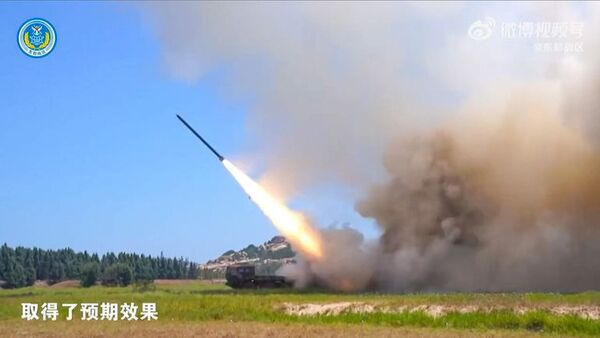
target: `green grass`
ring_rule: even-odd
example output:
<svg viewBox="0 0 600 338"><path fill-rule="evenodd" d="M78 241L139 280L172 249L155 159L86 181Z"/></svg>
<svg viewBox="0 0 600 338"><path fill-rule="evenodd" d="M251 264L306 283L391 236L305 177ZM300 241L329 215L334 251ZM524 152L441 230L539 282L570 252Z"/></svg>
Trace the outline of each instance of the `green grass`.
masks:
<svg viewBox="0 0 600 338"><path fill-rule="evenodd" d="M21 303L26 302L40 304L46 302L69 303L98 302L133 302L139 305L143 302L156 302L159 313L159 321L246 321L317 324L364 324L393 327L398 326L487 330L493 329L522 330L559 334L580 335L600 335L600 321L587 320L574 316L558 316L542 309L518 315L510 310L496 310L489 312L451 313L435 318L422 312L383 313L379 312L365 314L345 313L334 316L294 316L283 313L280 309L282 303L327 303L345 301L357 301L383 306L419 305L428 304L460 306L464 305L541 308L558 305L587 305L600 306L600 292L593 292L573 294L526 293L492 294L468 293L440 294L427 293L421 294L391 294L369 293L352 294L324 292L317 290L232 290L225 286L199 283L177 285L163 285L150 292L137 292L130 288L115 288L95 287L87 289L77 287L69 288L28 288L0 291L0 320L10 320L19 319L21 315ZM66 313L66 309L61 310L62 321Z"/></svg>

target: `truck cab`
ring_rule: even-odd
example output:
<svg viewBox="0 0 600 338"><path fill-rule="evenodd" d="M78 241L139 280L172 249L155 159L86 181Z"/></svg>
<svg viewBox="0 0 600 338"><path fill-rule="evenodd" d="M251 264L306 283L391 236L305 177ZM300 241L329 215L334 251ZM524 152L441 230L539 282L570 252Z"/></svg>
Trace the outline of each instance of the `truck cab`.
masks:
<svg viewBox="0 0 600 338"><path fill-rule="evenodd" d="M255 267L252 265L243 265L235 264L227 267L225 276L227 281L226 284L231 287L235 288L252 287L255 275Z"/></svg>

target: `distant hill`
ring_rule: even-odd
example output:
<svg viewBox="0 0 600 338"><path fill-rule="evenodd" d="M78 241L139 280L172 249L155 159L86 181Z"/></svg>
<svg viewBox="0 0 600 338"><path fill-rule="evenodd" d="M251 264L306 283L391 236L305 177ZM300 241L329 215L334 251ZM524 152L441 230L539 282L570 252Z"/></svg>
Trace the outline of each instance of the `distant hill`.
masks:
<svg viewBox="0 0 600 338"><path fill-rule="evenodd" d="M275 236L270 240L262 244L258 245L251 244L244 248L238 251L232 250L227 251L217 258L206 262L205 264L200 264L200 278L209 279L224 278L224 273L227 266L234 264L247 263L256 265L257 273L264 274L273 274L281 265L286 264L295 263L294 258L296 254L292 249L290 244L284 236Z"/></svg>

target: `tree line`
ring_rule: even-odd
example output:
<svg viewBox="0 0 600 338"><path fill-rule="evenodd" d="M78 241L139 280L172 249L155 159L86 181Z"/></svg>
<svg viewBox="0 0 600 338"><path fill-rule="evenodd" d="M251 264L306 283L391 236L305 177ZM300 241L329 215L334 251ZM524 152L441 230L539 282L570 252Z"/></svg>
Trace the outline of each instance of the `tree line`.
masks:
<svg viewBox="0 0 600 338"><path fill-rule="evenodd" d="M89 284L93 285L97 279L105 285L126 285L133 281L147 281L157 279L196 279L198 275L198 265L184 258L166 258L162 255L153 257L149 255L122 252L117 254L110 252L100 256L95 253L91 254L86 251L82 252L76 252L69 248L57 250L46 250L38 248L17 247L13 249L5 243L0 249L0 276L1 286L5 288L15 288L33 285L37 279L53 284L68 279L81 279L82 285Z"/></svg>

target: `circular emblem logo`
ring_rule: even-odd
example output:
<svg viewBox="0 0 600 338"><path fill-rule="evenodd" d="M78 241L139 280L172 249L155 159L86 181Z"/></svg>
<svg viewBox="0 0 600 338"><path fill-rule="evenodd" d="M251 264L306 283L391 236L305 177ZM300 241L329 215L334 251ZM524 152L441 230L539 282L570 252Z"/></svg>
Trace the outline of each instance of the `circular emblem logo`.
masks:
<svg viewBox="0 0 600 338"><path fill-rule="evenodd" d="M17 38L20 49L28 56L36 58L40 58L49 54L54 48L56 44L56 33L53 26L46 20L38 18L34 18L27 21L20 27Z"/></svg>
<svg viewBox="0 0 600 338"><path fill-rule="evenodd" d="M471 39L479 41L486 40L492 35L494 26L496 24L494 19L486 16L484 20L478 20L472 23L468 30L468 34Z"/></svg>

